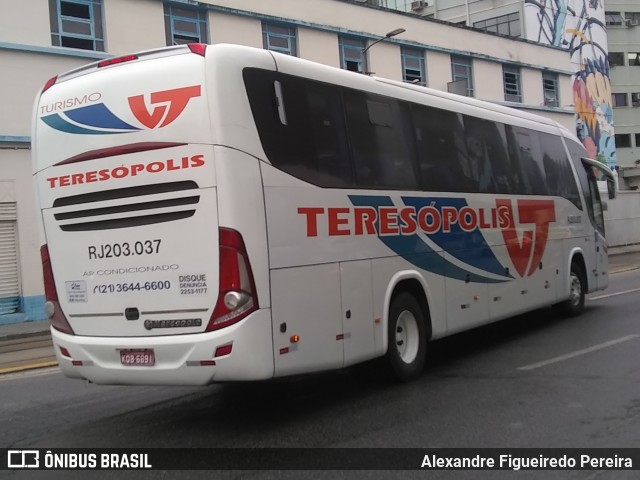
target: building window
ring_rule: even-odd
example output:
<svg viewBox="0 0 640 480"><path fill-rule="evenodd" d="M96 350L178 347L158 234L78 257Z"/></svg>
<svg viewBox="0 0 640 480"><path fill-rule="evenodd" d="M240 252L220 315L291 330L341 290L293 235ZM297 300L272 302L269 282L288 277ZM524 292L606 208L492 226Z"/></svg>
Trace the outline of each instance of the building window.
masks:
<svg viewBox="0 0 640 480"><path fill-rule="evenodd" d="M616 66L624 66L624 53L620 52L609 52L608 57L609 59L609 63L611 67Z"/></svg>
<svg viewBox="0 0 640 480"><path fill-rule="evenodd" d="M627 94L625 93L612 93L612 103L614 107L624 107L628 106L628 101Z"/></svg>
<svg viewBox="0 0 640 480"><path fill-rule="evenodd" d="M640 24L640 12L625 12L625 19L633 25L637 25Z"/></svg>
<svg viewBox="0 0 640 480"><path fill-rule="evenodd" d="M520 68L515 66L503 65L503 80L505 99L506 101L517 102L522 102L521 88L520 83Z"/></svg>
<svg viewBox="0 0 640 480"><path fill-rule="evenodd" d="M497 17L480 21L474 23L472 27L482 30L496 33L512 37L521 37L521 28L519 12L509 14Z"/></svg>
<svg viewBox="0 0 640 480"><path fill-rule="evenodd" d="M544 105L548 107L558 107L559 105L558 75L553 73L543 72L542 76L543 80Z"/></svg>
<svg viewBox="0 0 640 480"><path fill-rule="evenodd" d="M403 80L406 82L426 86L426 81L424 50L419 50L404 48L402 48L402 54Z"/></svg>
<svg viewBox="0 0 640 480"><path fill-rule="evenodd" d="M640 133L636 133L635 136L635 145L636 147L640 147Z"/></svg>
<svg viewBox="0 0 640 480"><path fill-rule="evenodd" d="M102 0L49 0L50 20L52 45L73 48L98 51L104 51L104 37L102 21Z"/></svg>
<svg viewBox="0 0 640 480"><path fill-rule="evenodd" d="M452 92L457 93L471 97L474 95L473 78L472 59L463 57L451 56L452 72L452 84L449 84L449 91Z"/></svg>
<svg viewBox="0 0 640 480"><path fill-rule="evenodd" d="M265 49L293 56L297 56L296 28L292 27L271 24L263 22L262 26L263 38L263 46Z"/></svg>
<svg viewBox="0 0 640 480"><path fill-rule="evenodd" d="M631 52L627 54L628 64L630 66L640 66L640 52Z"/></svg>
<svg viewBox="0 0 640 480"><path fill-rule="evenodd" d="M615 134L615 142L616 148L627 148L631 147L631 135L629 134Z"/></svg>
<svg viewBox="0 0 640 480"><path fill-rule="evenodd" d="M605 14L606 25L609 26L613 25L616 26L616 25L620 26L624 24L624 18L622 17L620 12L614 12L607 11Z"/></svg>
<svg viewBox="0 0 640 480"><path fill-rule="evenodd" d="M363 73L367 71L367 67L366 56L362 53L366 46L364 40L345 37L339 37L340 60L341 68L351 71Z"/></svg>
<svg viewBox="0 0 640 480"><path fill-rule="evenodd" d="M637 93L631 93L631 98L632 106L635 107L640 107L640 92L635 92Z"/></svg>
<svg viewBox="0 0 640 480"><path fill-rule="evenodd" d="M165 24L166 42L168 46L192 43L208 43L206 11L204 10L186 8L173 6L165 4L164 8Z"/></svg>

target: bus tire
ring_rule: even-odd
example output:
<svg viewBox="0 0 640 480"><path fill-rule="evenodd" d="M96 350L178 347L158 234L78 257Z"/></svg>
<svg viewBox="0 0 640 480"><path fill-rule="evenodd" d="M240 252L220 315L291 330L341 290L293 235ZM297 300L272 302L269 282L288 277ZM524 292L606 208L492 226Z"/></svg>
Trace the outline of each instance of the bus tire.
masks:
<svg viewBox="0 0 640 480"><path fill-rule="evenodd" d="M427 338L426 337L425 315L418 301L410 293L402 292L394 297L389 310L388 333L388 345L386 357L392 375L397 381L407 382L416 378L421 374L425 363Z"/></svg>
<svg viewBox="0 0 640 480"><path fill-rule="evenodd" d="M584 309L586 290L586 279L583 269L575 260L571 265L570 276L570 280L569 299L555 305L556 310L564 317L574 317L580 314Z"/></svg>

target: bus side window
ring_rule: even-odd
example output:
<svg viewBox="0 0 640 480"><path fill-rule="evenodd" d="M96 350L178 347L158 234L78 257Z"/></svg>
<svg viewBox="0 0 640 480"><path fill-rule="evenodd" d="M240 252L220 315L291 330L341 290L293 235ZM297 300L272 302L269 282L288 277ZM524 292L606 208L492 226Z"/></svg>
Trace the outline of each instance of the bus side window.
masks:
<svg viewBox="0 0 640 480"><path fill-rule="evenodd" d="M461 115L453 112L441 110L430 107L412 104L411 113L415 132L421 183L423 189L429 191L460 192L476 191L466 160L466 145Z"/></svg>
<svg viewBox="0 0 640 480"><path fill-rule="evenodd" d="M508 156L508 167L510 172L511 190L512 194L524 195L531 194L525 179L519 152L520 150L516 134L512 126L506 125L505 127L507 140Z"/></svg>
<svg viewBox="0 0 640 480"><path fill-rule="evenodd" d="M470 116L464 116L465 135L467 140L467 148L469 167L474 181L478 186L478 191L482 193L510 193L510 174L508 161L506 133L504 125Z"/></svg>
<svg viewBox="0 0 640 480"><path fill-rule="evenodd" d="M523 173L523 177L527 194L536 195L548 195L548 190L546 184L546 179L538 135L538 132L518 127L513 127L515 134L518 147L518 160Z"/></svg>
<svg viewBox="0 0 640 480"><path fill-rule="evenodd" d="M584 166L587 172L588 183L590 192L590 200L591 208L589 208L589 212L592 216L592 220L597 229L604 235L605 233L604 214L598 186L597 183L597 179L598 171L593 167L588 166Z"/></svg>
<svg viewBox="0 0 640 480"><path fill-rule="evenodd" d="M267 157L273 166L300 179L319 186L328 187L340 187L352 185L353 181L348 151L342 106L339 89L316 81L247 67L244 71L244 77L251 108L263 148Z"/></svg>
<svg viewBox="0 0 640 480"><path fill-rule="evenodd" d="M587 156L586 150L581 145L569 140L565 140L571 157L571 161L573 162L578 178L579 187L583 194L587 211L590 217L593 218L592 203L590 190L587 175L582 162L580 158Z"/></svg>
<svg viewBox="0 0 640 480"><path fill-rule="evenodd" d="M344 89L345 110L350 143L356 176L357 185L364 188L395 188L416 190L418 185L415 171L412 146L408 140L408 118L406 106L397 100L354 90Z"/></svg>
<svg viewBox="0 0 640 480"><path fill-rule="evenodd" d="M569 200L580 209L582 209L577 185L574 179L574 175L567 158L562 140L556 136L544 133L540 133L540 140L542 151L547 185L550 195L559 196Z"/></svg>

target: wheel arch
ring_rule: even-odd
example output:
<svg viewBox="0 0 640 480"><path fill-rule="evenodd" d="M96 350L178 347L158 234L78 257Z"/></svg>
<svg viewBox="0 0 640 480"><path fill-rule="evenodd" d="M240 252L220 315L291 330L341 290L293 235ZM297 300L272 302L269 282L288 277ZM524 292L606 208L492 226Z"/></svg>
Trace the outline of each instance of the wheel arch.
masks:
<svg viewBox="0 0 640 480"><path fill-rule="evenodd" d="M432 328L431 311L430 305L433 305L432 293L424 277L416 271L409 270L396 273L390 280L385 293L383 316L383 325L382 325L384 353L387 353L389 341L388 335L389 313L392 301L400 292L407 292L414 296L422 308L426 322L427 336L427 340L431 339L433 330Z"/></svg>
<svg viewBox="0 0 640 480"><path fill-rule="evenodd" d="M583 250L580 248L573 248L567 258L566 271L565 269L564 282L565 288L568 288L569 282L569 278L571 269L571 265L575 262L581 267L584 275L584 279L586 283L586 292L591 292L590 286L594 283L590 282L589 273L586 264L585 256Z"/></svg>

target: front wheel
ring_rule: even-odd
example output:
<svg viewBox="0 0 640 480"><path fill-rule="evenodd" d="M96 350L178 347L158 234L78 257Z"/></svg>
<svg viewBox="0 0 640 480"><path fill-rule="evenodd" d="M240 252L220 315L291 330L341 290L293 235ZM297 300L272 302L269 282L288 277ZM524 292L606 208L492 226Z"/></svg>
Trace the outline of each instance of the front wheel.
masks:
<svg viewBox="0 0 640 480"><path fill-rule="evenodd" d="M584 271L580 265L574 262L571 265L570 275L569 298L563 302L555 305L555 306L559 313L566 317L574 317L580 314L584 309L586 290L587 289Z"/></svg>
<svg viewBox="0 0 640 480"><path fill-rule="evenodd" d="M393 375L397 380L404 382L409 381L419 376L424 366L426 355L426 346L427 340L426 336L425 315L417 300L412 295L403 292L397 295L392 301L389 312L387 360Z"/></svg>

